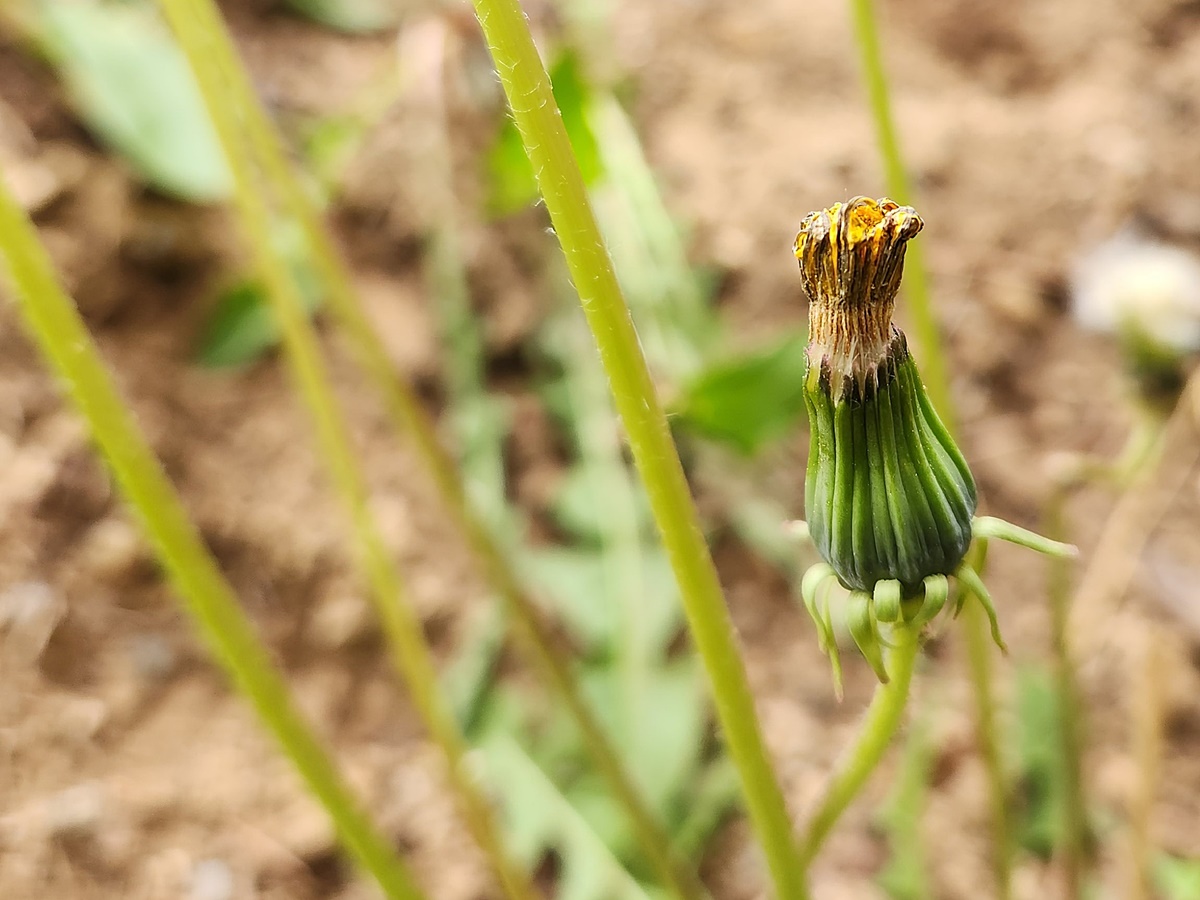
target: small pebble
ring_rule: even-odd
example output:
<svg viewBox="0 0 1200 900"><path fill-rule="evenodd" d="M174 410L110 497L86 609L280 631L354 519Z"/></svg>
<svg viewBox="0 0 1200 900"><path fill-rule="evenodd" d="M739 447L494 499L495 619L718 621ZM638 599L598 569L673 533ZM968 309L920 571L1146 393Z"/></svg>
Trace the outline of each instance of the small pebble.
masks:
<svg viewBox="0 0 1200 900"><path fill-rule="evenodd" d="M341 649L367 636L373 626L371 611L364 597L351 594L335 594L322 599L312 612L308 628L309 639L315 646L334 650Z"/></svg>
<svg viewBox="0 0 1200 900"><path fill-rule="evenodd" d="M146 555L145 542L134 525L121 516L104 518L88 531L83 548L84 561L99 577L114 581L130 572Z"/></svg>
<svg viewBox="0 0 1200 900"><path fill-rule="evenodd" d="M0 644L5 656L28 664L39 659L67 611L65 599L49 585L43 582L31 581L15 584L0 593Z"/></svg>
<svg viewBox="0 0 1200 900"><path fill-rule="evenodd" d="M218 859L207 859L197 862L191 871L187 895L190 900L233 900L235 884L234 874L228 864Z"/></svg>
<svg viewBox="0 0 1200 900"><path fill-rule="evenodd" d="M102 786L95 782L85 782L66 789L50 797L46 802L45 810L47 830L53 837L64 839L74 839L91 838L106 816L107 801Z"/></svg>
<svg viewBox="0 0 1200 900"><path fill-rule="evenodd" d="M140 633L132 636L128 644L130 658L138 675L148 680L159 681L167 679L174 671L177 661L177 654L168 640L161 635L153 633Z"/></svg>

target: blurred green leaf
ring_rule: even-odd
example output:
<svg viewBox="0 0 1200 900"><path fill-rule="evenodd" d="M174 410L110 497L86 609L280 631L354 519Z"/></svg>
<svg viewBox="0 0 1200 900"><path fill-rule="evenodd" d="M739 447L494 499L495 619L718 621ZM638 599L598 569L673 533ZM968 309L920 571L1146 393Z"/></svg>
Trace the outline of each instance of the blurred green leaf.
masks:
<svg viewBox="0 0 1200 900"><path fill-rule="evenodd" d="M1165 900L1200 900L1200 860L1181 858L1165 854L1160 856L1154 868L1155 881L1159 891Z"/></svg>
<svg viewBox="0 0 1200 900"><path fill-rule="evenodd" d="M903 758L897 779L880 817L888 837L890 859L876 878L879 884L893 900L924 900L932 896L927 870L928 859L919 825L924 815L933 756L928 734L927 716L923 716L914 723L907 736Z"/></svg>
<svg viewBox="0 0 1200 900"><path fill-rule="evenodd" d="M685 790L695 775L700 762L707 725L705 701L694 656L687 656L648 669L646 678L634 688L636 696L629 698L618 667L595 668L583 673L583 686L623 753L632 773L653 811L664 817Z"/></svg>
<svg viewBox="0 0 1200 900"><path fill-rule="evenodd" d="M588 645L593 654L612 655L619 635L618 602L609 583L610 575L604 556L592 548L546 547L531 552L526 559L527 571L534 583L554 599L555 607L574 634ZM660 653L680 629L681 615L674 575L664 553L648 549L642 558L642 582L645 592L640 599L648 652Z"/></svg>
<svg viewBox="0 0 1200 900"><path fill-rule="evenodd" d="M558 524L580 541L599 546L609 535L613 525L605 518L604 492L615 489L606 483L610 477L620 477L625 485L629 485L628 473L623 469L594 462L577 464L569 469L553 500L552 511ZM644 540L652 540L655 533L652 514L644 491L639 488L625 487L633 491L639 537Z"/></svg>
<svg viewBox="0 0 1200 900"><path fill-rule="evenodd" d="M359 148L372 123L362 116L346 114L329 116L312 120L301 127L301 137L305 164L303 168L314 177L326 194L331 192L342 176L348 163Z"/></svg>
<svg viewBox="0 0 1200 900"><path fill-rule="evenodd" d="M210 368L225 368L245 365L253 362L279 343L281 335L262 282L256 279L244 279L231 286L221 294L200 338L196 358L201 365ZM306 308L311 314L320 306L321 298L319 285L311 271L293 262L293 267Z"/></svg>
<svg viewBox="0 0 1200 900"><path fill-rule="evenodd" d="M394 0L286 0L288 7L318 23L340 31L351 33L366 33L379 31L395 26L399 17L399 4Z"/></svg>
<svg viewBox="0 0 1200 900"><path fill-rule="evenodd" d="M95 134L127 160L145 182L162 193L193 202L213 202L226 198L232 187L231 175L187 62L151 10L141 5L82 2L57 2L40 5L42 27L38 33L45 51L61 75L73 107Z"/></svg>
<svg viewBox="0 0 1200 900"><path fill-rule="evenodd" d="M505 641L507 626L503 605L493 599L485 606L478 610L469 618L462 648L441 677L442 687L461 730L470 740L481 729L490 701L494 695L496 668Z"/></svg>
<svg viewBox="0 0 1200 900"><path fill-rule="evenodd" d="M1049 859L1062 836L1064 763L1059 742L1061 704L1052 673L1044 668L1025 666L1017 672L1018 752L1021 801L1016 820L1017 836L1022 846L1043 859Z"/></svg>
<svg viewBox="0 0 1200 900"><path fill-rule="evenodd" d="M699 858L723 821L736 809L741 797L741 785L737 771L728 757L721 755L707 764L693 780L684 802L681 806L681 815L674 829L673 839L680 853L689 858Z"/></svg>
<svg viewBox="0 0 1200 900"><path fill-rule="evenodd" d="M553 92L562 113L562 119L586 183L591 185L603 175L603 167L596 139L588 123L587 106L590 102L590 89L585 80L577 55L570 50L560 54L550 70ZM487 157L487 168L490 191L488 206L493 215L501 216L513 213L536 201L539 195L536 181L514 122L507 117Z"/></svg>
<svg viewBox="0 0 1200 900"><path fill-rule="evenodd" d="M806 361L807 335L798 333L788 336L774 346L722 361L706 369L683 389L672 410L677 421L697 433L729 444L746 455L752 455L769 442L787 434L804 416L803 386Z"/></svg>
<svg viewBox="0 0 1200 900"><path fill-rule="evenodd" d="M562 795L543 769L510 736L495 734L480 746L489 784L501 795L508 847L520 861L530 867L537 865L547 849L557 850L562 866L557 897L561 900L649 900L645 890L628 872L572 804Z"/></svg>

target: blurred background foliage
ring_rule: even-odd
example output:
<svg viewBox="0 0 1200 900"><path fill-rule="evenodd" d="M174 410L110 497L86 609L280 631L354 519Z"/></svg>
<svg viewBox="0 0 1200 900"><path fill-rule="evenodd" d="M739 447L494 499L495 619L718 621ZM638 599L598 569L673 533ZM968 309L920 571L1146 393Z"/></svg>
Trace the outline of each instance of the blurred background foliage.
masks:
<svg viewBox="0 0 1200 900"><path fill-rule="evenodd" d="M401 41L397 68L377 80L355 108L303 122L282 117L309 179L306 187L325 204L337 204L344 170L394 103L413 102L423 116L418 177L427 180L418 258L440 342L440 420L469 490L495 535L559 623L582 687L677 847L698 860L736 804L737 780L716 739L700 671L686 647L674 581L617 431L604 377L551 235L532 248L530 267L540 272L539 323L513 354L556 431L561 468L545 522L514 501L508 480L514 410L489 361L484 321L477 311L465 246L482 229L520 222L538 197L515 126L496 102L487 111L489 127L468 177L455 167L450 128L457 91L479 73L456 70L471 54L447 51L428 66ZM732 533L785 579L796 580L802 553L782 528L789 510L772 495L766 475L804 428L801 388L806 334L789 329L754 347L730 333L713 301L723 273L689 261L688 223L671 214L627 110L637 87L604 56L605 9L561 0L542 47L563 117L688 467L720 501L708 513L713 537ZM562 900L664 897L626 821L595 771L569 717L521 679L505 676L506 622L496 603L476 614L445 674L444 687L504 811L505 831L521 861L536 870L552 859ZM230 200L231 178L187 65L152 4L143 0L24 0L6 5L3 21L29 52L53 68L77 120L149 190L181 203L207 207ZM1031 665L1019 671L1004 755L1013 777L1012 824L1021 852L1048 861L1060 843L1062 760L1053 734L1062 706L1049 670ZM890 849L878 882L896 900L932 897L926 860L952 837L926 842L916 828L936 774L934 736L926 716L917 717L879 824ZM258 277L228 260L212 288L209 315L194 335L194 365L214 369L248 367L268 357L280 340ZM376 33L396 26L400 6L387 0L287 0L292 13L349 34ZM320 312L323 297L297 223L278 215L274 232L312 315ZM1162 854L1155 867L1158 888L1168 900L1200 899L1200 861ZM1092 809L1090 840L1101 843L1111 829L1111 811ZM467 40L448 11L441 38L450 45Z"/></svg>

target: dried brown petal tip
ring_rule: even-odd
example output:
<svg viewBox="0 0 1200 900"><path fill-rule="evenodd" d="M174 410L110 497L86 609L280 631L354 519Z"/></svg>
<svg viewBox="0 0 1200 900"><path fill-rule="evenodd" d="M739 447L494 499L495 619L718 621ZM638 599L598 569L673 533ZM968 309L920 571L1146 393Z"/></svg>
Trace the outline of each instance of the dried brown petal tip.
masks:
<svg viewBox="0 0 1200 900"><path fill-rule="evenodd" d="M902 275L906 243L920 232L924 223L914 209L887 199L875 200L861 196L808 215L801 224L793 249L800 266L803 285L810 298L810 361L830 377L836 395L847 378L862 381L887 358L894 338L891 320Z"/></svg>

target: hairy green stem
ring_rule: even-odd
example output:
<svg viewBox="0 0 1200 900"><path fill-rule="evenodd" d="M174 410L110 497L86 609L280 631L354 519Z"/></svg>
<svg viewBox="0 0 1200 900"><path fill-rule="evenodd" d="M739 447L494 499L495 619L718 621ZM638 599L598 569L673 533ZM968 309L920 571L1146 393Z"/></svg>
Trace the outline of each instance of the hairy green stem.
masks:
<svg viewBox="0 0 1200 900"><path fill-rule="evenodd" d="M899 626L892 633L893 645L888 657L888 683L877 686L871 703L859 727L855 741L833 775L801 835L801 857L806 868L811 864L840 816L863 787L897 732L904 714L919 646L918 630L908 626Z"/></svg>
<svg viewBox="0 0 1200 900"><path fill-rule="evenodd" d="M407 431L441 499L482 565L484 575L512 612L517 631L531 657L579 727L597 770L613 789L614 795L630 817L640 842L663 879L679 897L690 900L704 896L703 886L689 864L673 851L665 831L648 807L595 715L581 693L568 660L554 632L516 574L512 562L495 537L488 521L468 499L456 462L441 444L434 424L411 384L397 376L382 344L357 298L351 277L315 205L289 163L277 132L256 100L247 75L237 60L230 40L210 0L188 0L212 11L207 38L226 60L227 96L234 104L268 180L282 196L286 211L300 221L318 270L327 289L330 309L348 334L360 364L382 394L388 414L400 428Z"/></svg>
<svg viewBox="0 0 1200 900"><path fill-rule="evenodd" d="M191 522L180 501L125 406L78 313L55 279L50 262L35 233L0 179L0 254L6 259L21 314L40 347L83 414L124 495L136 513L161 562L212 653L276 739L333 821L340 839L360 865L373 876L390 898L420 900L422 895L389 843L366 817L320 743L293 704L286 684Z"/></svg>
<svg viewBox="0 0 1200 900"><path fill-rule="evenodd" d="M902 158L891 109L874 8L873 0L850 0L851 9L863 72L884 164L888 190L897 202L908 203L912 200L911 185ZM908 247L905 296L914 320L914 333L930 398L950 433L956 431L956 417L950 389L948 370L938 331L923 254L918 244ZM986 633L987 623L977 609L964 618L974 695L977 703L976 717L979 724L994 721L994 691L991 684L990 648ZM993 794L990 800L994 820L1006 804L1007 781L1000 763L1000 753L994 729L981 730L978 737ZM1010 866L1006 843L994 846L998 897L1003 900L1009 896ZM994 823L995 839L1000 840L999 826Z"/></svg>
<svg viewBox="0 0 1200 900"><path fill-rule="evenodd" d="M296 285L271 241L272 210L258 183L258 171L241 132L239 103L230 101L229 84L240 71L231 46L220 40L223 27L215 7L203 0L160 0L160 4L191 66L234 175L236 205L249 236L257 266L263 274L295 382L313 418L320 449L337 490L348 509L359 550L394 665L404 677L424 725L446 758L451 784L457 792L466 821L512 900L532 900L536 895L530 881L507 857L490 805L465 767L466 744L441 694L431 649L369 507L366 477L358 463L347 428L330 385L314 331L308 319Z"/></svg>
<svg viewBox="0 0 1200 900"><path fill-rule="evenodd" d="M625 302L603 242L547 76L520 5L516 0L473 0L477 14L600 353L619 414L677 580L693 638L707 670L718 715L732 759L739 770L749 812L780 899L800 900L808 894L782 793L768 757L736 639L717 576L675 447Z"/></svg>

